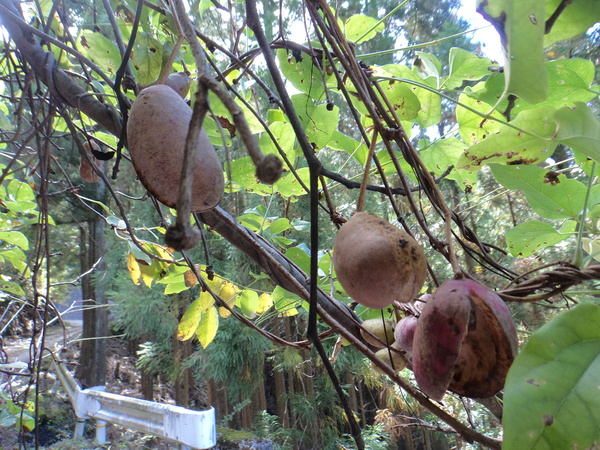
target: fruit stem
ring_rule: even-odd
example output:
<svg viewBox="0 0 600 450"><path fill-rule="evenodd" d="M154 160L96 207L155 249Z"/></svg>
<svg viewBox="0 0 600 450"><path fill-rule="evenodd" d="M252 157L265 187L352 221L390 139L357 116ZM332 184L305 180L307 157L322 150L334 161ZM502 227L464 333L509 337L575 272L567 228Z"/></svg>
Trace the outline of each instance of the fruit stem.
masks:
<svg viewBox="0 0 600 450"><path fill-rule="evenodd" d="M370 167L373 159L374 151L377 142L378 132L375 128L369 148L367 159L365 163L365 167L362 180L359 191L359 194L356 206L356 212L361 212L363 208L364 204L364 200L369 177Z"/></svg>

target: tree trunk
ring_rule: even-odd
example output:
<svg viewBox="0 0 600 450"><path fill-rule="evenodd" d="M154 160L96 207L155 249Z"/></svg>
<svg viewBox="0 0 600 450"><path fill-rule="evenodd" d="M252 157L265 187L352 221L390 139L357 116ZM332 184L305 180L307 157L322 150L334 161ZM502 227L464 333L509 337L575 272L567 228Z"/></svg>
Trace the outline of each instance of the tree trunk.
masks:
<svg viewBox="0 0 600 450"><path fill-rule="evenodd" d="M289 428L290 425L287 408L287 403L285 381L285 376L283 372L275 369L274 373L275 387L275 391L277 412L281 425L285 428Z"/></svg>
<svg viewBox="0 0 600 450"><path fill-rule="evenodd" d="M106 378L106 339L102 338L108 335L108 320L107 301L102 284L102 280L93 281L91 272L82 278L82 293L84 301L82 340L78 367L76 375L84 388L104 385ZM97 216L80 227L81 269L82 273L89 272L104 254L105 245L103 228L104 222L101 217ZM100 199L105 189L103 185L99 187ZM100 269L102 264L101 260L95 269Z"/></svg>

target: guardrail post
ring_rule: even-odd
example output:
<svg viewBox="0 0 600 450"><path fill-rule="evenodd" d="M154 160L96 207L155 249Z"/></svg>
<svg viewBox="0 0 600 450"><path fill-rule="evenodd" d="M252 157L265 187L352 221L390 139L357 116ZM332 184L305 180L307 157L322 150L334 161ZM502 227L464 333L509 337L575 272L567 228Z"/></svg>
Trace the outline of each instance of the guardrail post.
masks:
<svg viewBox="0 0 600 450"><path fill-rule="evenodd" d="M98 444L103 445L106 441L106 432L107 422L103 420L97 419L96 422L96 440ZM95 386L88 389L93 391L104 392L106 391L106 386L100 385L99 386Z"/></svg>

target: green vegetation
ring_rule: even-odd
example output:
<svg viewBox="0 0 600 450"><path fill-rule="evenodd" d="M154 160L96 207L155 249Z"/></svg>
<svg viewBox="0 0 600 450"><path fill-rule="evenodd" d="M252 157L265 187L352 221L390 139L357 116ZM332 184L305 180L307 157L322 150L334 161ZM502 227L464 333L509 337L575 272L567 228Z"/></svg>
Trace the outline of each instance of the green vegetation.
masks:
<svg viewBox="0 0 600 450"><path fill-rule="evenodd" d="M593 0L481 0L477 6L503 39L507 60L496 62L479 54L455 1L347 1L333 7L324 2L235 2L54 2L19 3L0 0L0 18L6 31L0 62L0 335L25 324L33 330L31 365L10 365L9 355L0 352L0 425L33 429L39 416L37 375L42 371L39 333L57 314L55 307L70 285L81 286L85 312L77 375L85 387L105 383L108 335L123 335L137 352L143 397L153 398L157 382L167 382L174 402L192 408L216 407L220 425L271 438L280 448L448 448L466 445L509 449L592 448L600 439L600 430L589 414L600 402L588 374L596 372L600 354L598 295L600 236L598 73L600 9ZM458 396L451 385L439 404L422 393L409 367L400 371L375 355L377 338L362 336L360 323L371 318L394 322L422 311L413 297L386 303L381 311L357 304L347 294L334 268L333 247L337 232L356 210L375 214L414 237L423 249L428 263L427 280L418 295L431 294L447 279L470 277L496 291L509 308L518 331L521 349L508 374L504 390L484 400ZM186 72L193 80L186 100L193 107L190 144L199 118L223 165L225 188L219 207L201 212L166 207L145 190L129 152L125 129L130 108L139 91L175 72ZM281 177L267 185L263 164L271 158L282 161ZM475 329L468 304L454 350L459 354L467 330ZM470 343L471 361L478 361L477 344ZM12 390L18 373L27 388ZM101 150L88 152L92 140Z"/></svg>

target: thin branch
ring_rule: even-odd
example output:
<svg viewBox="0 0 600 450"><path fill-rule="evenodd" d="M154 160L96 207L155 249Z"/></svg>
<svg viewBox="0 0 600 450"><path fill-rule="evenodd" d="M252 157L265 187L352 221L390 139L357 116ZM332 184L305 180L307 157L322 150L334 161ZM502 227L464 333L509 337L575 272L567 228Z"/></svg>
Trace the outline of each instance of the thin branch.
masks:
<svg viewBox="0 0 600 450"><path fill-rule="evenodd" d="M559 17L566 8L568 6L574 1L572 0L561 0L560 4L558 5L556 9L553 13L547 20L545 24L545 34L550 33L555 23Z"/></svg>

